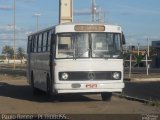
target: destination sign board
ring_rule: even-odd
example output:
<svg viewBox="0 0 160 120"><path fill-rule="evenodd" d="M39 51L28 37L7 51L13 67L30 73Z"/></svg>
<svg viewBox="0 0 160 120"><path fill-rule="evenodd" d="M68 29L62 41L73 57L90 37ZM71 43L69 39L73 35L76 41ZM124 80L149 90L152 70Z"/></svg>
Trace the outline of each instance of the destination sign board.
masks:
<svg viewBox="0 0 160 120"><path fill-rule="evenodd" d="M101 25L76 25L75 27L75 31L89 31L87 32L92 31L96 31L94 32L99 31L105 31L105 26Z"/></svg>

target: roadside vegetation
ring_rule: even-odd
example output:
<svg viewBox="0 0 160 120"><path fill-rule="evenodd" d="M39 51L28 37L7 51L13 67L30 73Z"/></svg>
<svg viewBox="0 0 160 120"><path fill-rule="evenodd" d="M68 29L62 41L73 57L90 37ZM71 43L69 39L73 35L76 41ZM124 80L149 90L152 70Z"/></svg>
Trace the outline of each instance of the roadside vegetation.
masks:
<svg viewBox="0 0 160 120"><path fill-rule="evenodd" d="M151 101L145 104L152 106L159 107L160 107L160 100L149 100Z"/></svg>
<svg viewBox="0 0 160 120"><path fill-rule="evenodd" d="M12 46L9 46L7 45L3 47L2 50L2 55L0 57L0 62L2 62L7 59L8 61L8 65L9 63L9 61L12 59L14 59L14 50ZM21 60L21 64L22 64L22 60L26 57L25 50L21 47L17 48L17 50L15 52L15 58L19 60Z"/></svg>

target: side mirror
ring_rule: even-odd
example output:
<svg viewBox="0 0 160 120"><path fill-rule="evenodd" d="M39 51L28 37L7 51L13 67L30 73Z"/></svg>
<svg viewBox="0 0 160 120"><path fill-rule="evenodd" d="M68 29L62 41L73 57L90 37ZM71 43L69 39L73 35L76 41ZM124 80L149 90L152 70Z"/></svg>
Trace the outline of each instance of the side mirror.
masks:
<svg viewBox="0 0 160 120"><path fill-rule="evenodd" d="M56 42L56 35L54 34L51 35L52 43L53 44L57 43Z"/></svg>
<svg viewBox="0 0 160 120"><path fill-rule="evenodd" d="M122 32L122 44L125 45L126 43L124 34Z"/></svg>

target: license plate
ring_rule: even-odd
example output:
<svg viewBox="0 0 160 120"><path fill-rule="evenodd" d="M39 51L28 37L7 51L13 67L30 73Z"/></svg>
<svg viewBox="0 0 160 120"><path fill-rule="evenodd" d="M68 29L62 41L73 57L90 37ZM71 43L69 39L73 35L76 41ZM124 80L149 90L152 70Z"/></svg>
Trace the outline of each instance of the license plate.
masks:
<svg viewBox="0 0 160 120"><path fill-rule="evenodd" d="M96 88L97 88L97 84L86 84L86 88L93 88L91 89Z"/></svg>

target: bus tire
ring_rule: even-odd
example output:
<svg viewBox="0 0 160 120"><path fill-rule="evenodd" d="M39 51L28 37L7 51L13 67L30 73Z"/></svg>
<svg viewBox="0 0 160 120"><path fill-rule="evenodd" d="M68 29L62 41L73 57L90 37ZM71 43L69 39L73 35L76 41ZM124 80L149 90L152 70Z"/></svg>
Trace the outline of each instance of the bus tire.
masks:
<svg viewBox="0 0 160 120"><path fill-rule="evenodd" d="M112 96L112 93L110 92L104 92L106 93L101 93L102 101L110 101Z"/></svg>
<svg viewBox="0 0 160 120"><path fill-rule="evenodd" d="M31 83L32 91L33 95L40 95L41 91L38 89L34 87L34 76L32 71L31 76Z"/></svg>

